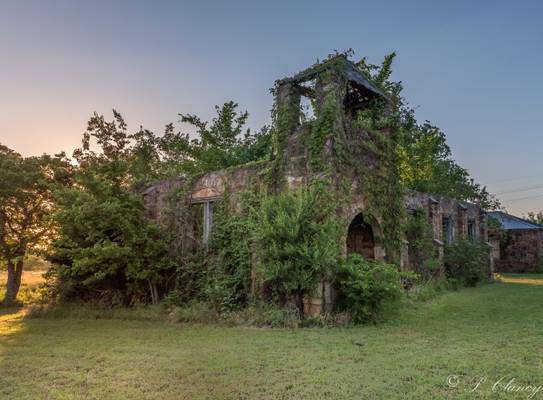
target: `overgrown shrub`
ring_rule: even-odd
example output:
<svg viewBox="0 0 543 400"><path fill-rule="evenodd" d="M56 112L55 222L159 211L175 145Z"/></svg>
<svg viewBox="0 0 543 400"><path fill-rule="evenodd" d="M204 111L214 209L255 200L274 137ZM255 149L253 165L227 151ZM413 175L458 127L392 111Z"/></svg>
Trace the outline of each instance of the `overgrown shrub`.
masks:
<svg viewBox="0 0 543 400"><path fill-rule="evenodd" d="M252 224L250 212L247 208L234 213L228 209L228 200L220 203L214 213L214 228L212 233L208 256L208 274L205 289L205 297L220 313L239 309L247 306L251 295L252 251L251 247L254 228ZM248 193L242 204L246 205L251 204Z"/></svg>
<svg viewBox="0 0 543 400"><path fill-rule="evenodd" d="M484 243L460 238L445 247L444 260L447 277L460 285L467 286L475 286L486 278L489 272L489 249Z"/></svg>
<svg viewBox="0 0 543 400"><path fill-rule="evenodd" d="M82 187L75 187L64 190L58 196L58 211L55 216L59 229L59 235L53 243L49 258L57 266L51 270L51 274L57 274L58 293L65 298L75 298L113 305L124 305L138 301L150 300L155 304L167 290L168 278L175 270L175 266L168 256L168 245L164 234L145 219L141 201L126 189L113 184L89 172L78 176Z"/></svg>
<svg viewBox="0 0 543 400"><path fill-rule="evenodd" d="M428 220L428 217L424 209L418 209L407 216L405 227L405 233L409 248L409 260L412 267L421 277L424 281L433 278L442 265L436 257L436 248L433 242L433 230L431 225Z"/></svg>
<svg viewBox="0 0 543 400"><path fill-rule="evenodd" d="M322 181L306 187L285 191L277 195L264 197L258 213L259 220L255 227L255 236L260 267L260 273L265 285L274 299L283 305L290 301L294 301L299 310L303 314L303 299L316 287L317 283L331 277L333 271L340 260L341 250L339 242L340 226L335 215L334 202Z"/></svg>
<svg viewBox="0 0 543 400"><path fill-rule="evenodd" d="M357 254L350 254L345 261L340 264L336 273L336 288L338 292L337 304L338 310L345 310L350 312L354 323L361 323L377 320L383 306L387 302L398 300L402 295L401 275L396 266L376 261L366 260Z"/></svg>

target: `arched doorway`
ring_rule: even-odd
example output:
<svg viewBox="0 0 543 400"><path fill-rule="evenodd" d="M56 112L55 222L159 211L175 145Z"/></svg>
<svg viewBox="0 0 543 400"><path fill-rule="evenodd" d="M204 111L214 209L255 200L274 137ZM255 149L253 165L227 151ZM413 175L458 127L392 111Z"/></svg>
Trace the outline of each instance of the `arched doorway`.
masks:
<svg viewBox="0 0 543 400"><path fill-rule="evenodd" d="M366 259L375 259L375 244L373 230L370 224L364 221L362 214L358 214L349 225L347 239L347 254L354 253L359 254Z"/></svg>

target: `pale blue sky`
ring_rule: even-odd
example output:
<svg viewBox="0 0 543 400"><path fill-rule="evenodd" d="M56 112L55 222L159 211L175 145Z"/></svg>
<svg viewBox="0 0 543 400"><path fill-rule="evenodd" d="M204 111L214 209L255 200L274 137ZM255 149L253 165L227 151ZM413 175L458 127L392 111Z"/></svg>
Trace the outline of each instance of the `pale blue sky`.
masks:
<svg viewBox="0 0 543 400"><path fill-rule="evenodd" d="M0 141L24 154L70 150L78 145L89 116L94 110L107 114L114 107L121 111L131 127L144 126L159 132L166 123L177 120L177 112L192 112L207 118L212 116L214 106L232 98L251 113L250 124L254 129L268 123L272 100L269 90L275 79L294 73L334 50L355 49L357 57L366 56L375 63L391 50L398 53L394 77L404 82L406 98L417 108L418 119L432 121L446 132L455 158L494 193L531 188L500 195L509 211L519 213L543 209L543 177L541 111L543 48L543 1L389 1L385 2L339 1L228 1L169 2L165 1L0 1Z"/></svg>

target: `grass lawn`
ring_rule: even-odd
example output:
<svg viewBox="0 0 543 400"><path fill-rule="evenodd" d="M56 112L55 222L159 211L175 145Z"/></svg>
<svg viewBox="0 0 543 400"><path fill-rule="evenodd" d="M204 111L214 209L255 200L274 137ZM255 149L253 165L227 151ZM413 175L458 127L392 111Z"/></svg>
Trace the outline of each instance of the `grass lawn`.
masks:
<svg viewBox="0 0 543 400"><path fill-rule="evenodd" d="M400 317L380 325L351 328L321 328L288 330L233 328L209 325L183 325L157 321L106 319L45 319L25 318L23 311L5 311L0 317L0 399L329 399L411 399L476 398L509 399L543 398L543 389L530 398L534 390L510 392L528 385L543 385L543 287L528 284L498 283L477 288L448 293L426 304L406 306ZM513 378L513 385L505 386Z"/></svg>

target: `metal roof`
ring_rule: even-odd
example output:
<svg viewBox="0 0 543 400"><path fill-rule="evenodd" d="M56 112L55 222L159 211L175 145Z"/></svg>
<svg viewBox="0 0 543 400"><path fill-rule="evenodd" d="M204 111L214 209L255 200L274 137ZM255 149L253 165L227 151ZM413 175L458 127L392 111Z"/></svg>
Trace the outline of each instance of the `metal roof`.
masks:
<svg viewBox="0 0 543 400"><path fill-rule="evenodd" d="M515 230L538 229L543 229L543 225L541 225L500 211L489 211L488 216L498 221L501 225L502 229L509 230Z"/></svg>

